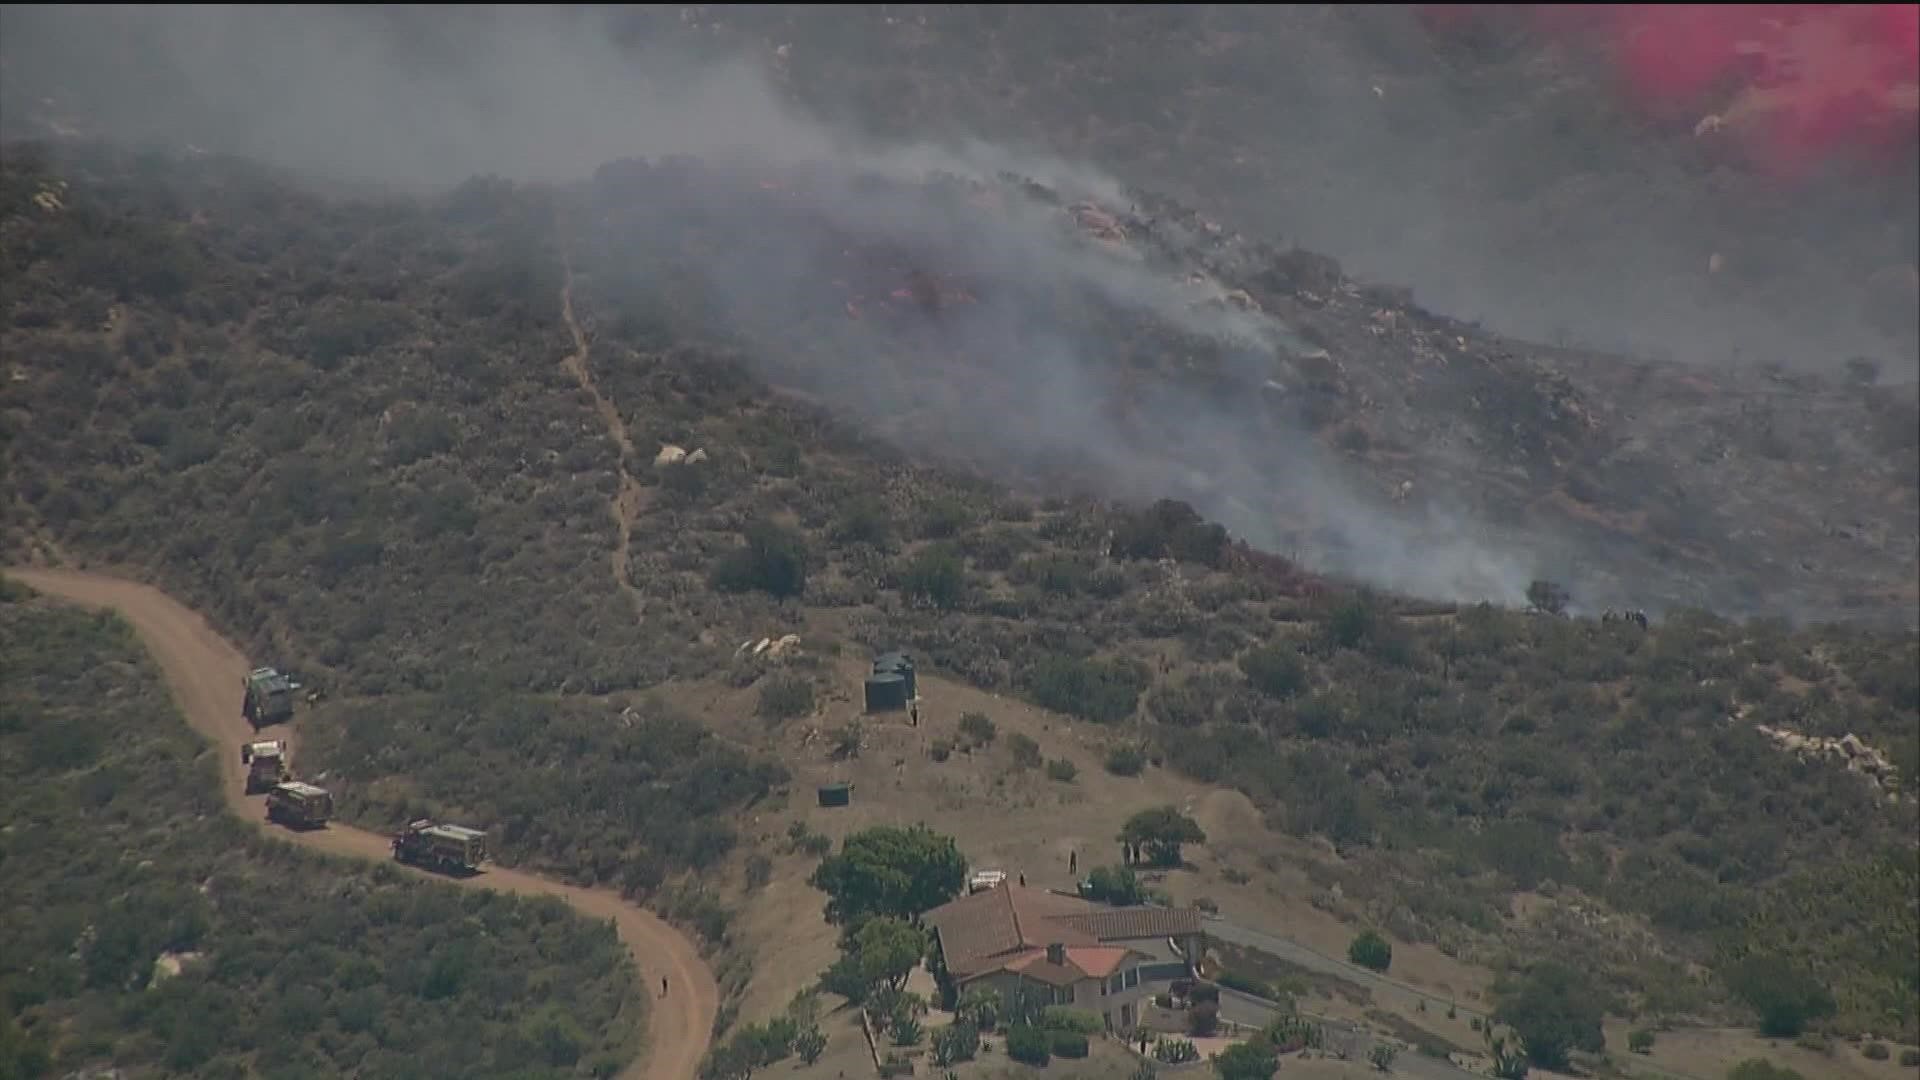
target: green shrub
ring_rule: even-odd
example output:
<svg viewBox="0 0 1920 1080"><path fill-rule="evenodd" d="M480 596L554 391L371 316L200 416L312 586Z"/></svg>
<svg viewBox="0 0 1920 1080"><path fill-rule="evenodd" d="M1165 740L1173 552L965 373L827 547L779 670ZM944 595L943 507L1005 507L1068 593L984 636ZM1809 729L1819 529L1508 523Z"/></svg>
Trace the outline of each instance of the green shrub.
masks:
<svg viewBox="0 0 1920 1080"><path fill-rule="evenodd" d="M1078 1059L1085 1058L1090 1050L1088 1036L1079 1032L1065 1031L1052 1031L1050 1035L1050 1049L1053 1054L1063 1058Z"/></svg>
<svg viewBox="0 0 1920 1080"><path fill-rule="evenodd" d="M1269 646L1256 649L1242 655L1237 663L1254 689L1274 698L1291 698L1306 688L1308 680L1306 667L1298 653L1288 648Z"/></svg>
<svg viewBox="0 0 1920 1080"><path fill-rule="evenodd" d="M1152 1047L1152 1055L1156 1061L1168 1064L1182 1064L1199 1060L1200 1056L1196 1046L1191 1040L1170 1036L1159 1036Z"/></svg>
<svg viewBox="0 0 1920 1080"><path fill-rule="evenodd" d="M1012 1060L1030 1065L1043 1066L1048 1063L1050 1056L1050 1042L1048 1033L1039 1028L1028 1025L1018 1025L1008 1029L1005 1037L1007 1054Z"/></svg>
<svg viewBox="0 0 1920 1080"><path fill-rule="evenodd" d="M1321 1026L1295 1013L1287 1013L1277 1017L1263 1030L1262 1037L1280 1053L1289 1053L1304 1048L1320 1048L1324 1043L1324 1033Z"/></svg>
<svg viewBox="0 0 1920 1080"><path fill-rule="evenodd" d="M1392 952L1391 945L1382 935L1372 930L1366 930L1355 937L1349 947L1349 958L1352 963L1376 971L1384 972L1390 968Z"/></svg>
<svg viewBox="0 0 1920 1080"><path fill-rule="evenodd" d="M985 714L977 712L966 712L960 718L958 724L959 731L971 744L976 746L991 743L997 735L995 723Z"/></svg>
<svg viewBox="0 0 1920 1080"><path fill-rule="evenodd" d="M1639 1054L1649 1054L1655 1043L1655 1034L1651 1029L1641 1028L1630 1032L1628 1040L1628 1047L1631 1052Z"/></svg>
<svg viewBox="0 0 1920 1080"><path fill-rule="evenodd" d="M1046 766L1046 774L1051 779L1063 782L1071 782L1077 774L1077 768L1072 761L1064 758L1048 760Z"/></svg>
<svg viewBox="0 0 1920 1080"><path fill-rule="evenodd" d="M1865 1044L1862 1048L1861 1052L1864 1057L1870 1060L1887 1060L1891 1054L1885 1043L1875 1041Z"/></svg>
<svg viewBox="0 0 1920 1080"><path fill-rule="evenodd" d="M847 503L829 533L829 540L842 545L863 544L885 549L890 539L892 525L885 508L877 499L867 496L857 498Z"/></svg>
<svg viewBox="0 0 1920 1080"><path fill-rule="evenodd" d="M1131 868L1122 866L1104 866L1095 868L1088 875L1088 899L1121 907L1143 903L1147 895L1144 886Z"/></svg>
<svg viewBox="0 0 1920 1080"><path fill-rule="evenodd" d="M807 1028L799 1033L793 1041L793 1052L807 1065L815 1064L824 1051L828 1042L826 1035L816 1026Z"/></svg>
<svg viewBox="0 0 1920 1080"><path fill-rule="evenodd" d="M1265 981L1230 970L1223 970L1215 977L1220 986L1239 992L1270 1000L1275 998L1273 987Z"/></svg>
<svg viewBox="0 0 1920 1080"><path fill-rule="evenodd" d="M1026 673L1024 680L1028 698L1041 707L1099 723L1117 723L1133 715L1140 695L1148 684L1148 674L1140 665L1125 661L1105 662L1096 660L1054 656L1042 660Z"/></svg>
<svg viewBox="0 0 1920 1080"><path fill-rule="evenodd" d="M949 539L971 528L977 518L973 509L962 500L952 496L941 496L930 500L922 509L919 522L919 535L928 539Z"/></svg>
<svg viewBox="0 0 1920 1080"><path fill-rule="evenodd" d="M908 597L921 600L938 609L951 609L959 605L966 592L967 580L964 562L958 552L946 545L934 545L919 552L910 558L900 572L900 589Z"/></svg>
<svg viewBox="0 0 1920 1080"><path fill-rule="evenodd" d="M1218 1028L1218 1004L1213 1002L1201 1002L1191 1006L1188 1012L1188 1023L1189 1033L1198 1037L1206 1037L1215 1034Z"/></svg>
<svg viewBox="0 0 1920 1080"><path fill-rule="evenodd" d="M1920 1065L1920 1049L1906 1048L1901 1050L1899 1057L1899 1065L1904 1068L1911 1068Z"/></svg>
<svg viewBox="0 0 1920 1080"><path fill-rule="evenodd" d="M1109 748L1104 764L1107 771L1116 776L1131 777L1138 776L1144 769L1146 762L1146 755L1139 746L1132 744L1118 744Z"/></svg>
<svg viewBox="0 0 1920 1080"><path fill-rule="evenodd" d="M1730 1068L1727 1074L1727 1080L1803 1080L1802 1075L1795 1070L1775 1064L1765 1059L1753 1058L1741 1062Z"/></svg>
<svg viewBox="0 0 1920 1080"><path fill-rule="evenodd" d="M758 709L761 716L773 720L790 719L811 714L815 705L813 686L809 680L795 676L779 676L764 682L760 690Z"/></svg>
<svg viewBox="0 0 1920 1080"><path fill-rule="evenodd" d="M1602 1024L1604 1009L1592 985L1590 973L1556 961L1543 961L1536 963L1516 987L1500 995L1496 1017L1513 1028L1523 1043L1526 1057L1537 1067L1564 1071L1574 1050L1597 1053L1605 1048Z"/></svg>
<svg viewBox="0 0 1920 1080"><path fill-rule="evenodd" d="M921 1022L911 1012L901 1011L891 1018L888 1029L889 1036L894 1045L902 1047L914 1046L919 1042L923 1032Z"/></svg>
<svg viewBox="0 0 1920 1080"><path fill-rule="evenodd" d="M1791 1038L1799 1034L1808 1022L1833 1015L1836 1005L1828 990L1802 969L1779 956L1755 956L1741 962L1728 972L1727 980L1733 991L1757 1013L1761 1033L1773 1037Z"/></svg>
<svg viewBox="0 0 1920 1080"><path fill-rule="evenodd" d="M1041 1013L1040 1026L1050 1031L1074 1032L1084 1035L1097 1035L1106 1029L1103 1016L1088 1011L1064 1006L1047 1006Z"/></svg>
<svg viewBox="0 0 1920 1080"><path fill-rule="evenodd" d="M937 1031L932 1039L932 1057L935 1064L942 1067L973 1059L978 1051L980 1042L978 1029L967 1020L961 1019Z"/></svg>
<svg viewBox="0 0 1920 1080"><path fill-rule="evenodd" d="M1038 768L1042 763L1043 759L1038 743L1024 734L1015 733L1007 740L1007 745L1016 766L1020 768Z"/></svg>
<svg viewBox="0 0 1920 1080"><path fill-rule="evenodd" d="M745 543L721 558L710 575L709 582L715 589L726 592L764 591L778 598L797 596L804 592L807 576L805 541L797 534L766 519L750 524L745 534Z"/></svg>

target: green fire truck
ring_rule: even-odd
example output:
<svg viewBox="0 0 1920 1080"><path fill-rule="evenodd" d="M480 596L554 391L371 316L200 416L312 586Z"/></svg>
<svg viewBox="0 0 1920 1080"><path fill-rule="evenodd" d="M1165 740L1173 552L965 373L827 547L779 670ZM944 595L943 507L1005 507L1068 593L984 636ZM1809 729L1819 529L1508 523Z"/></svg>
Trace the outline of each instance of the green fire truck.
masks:
<svg viewBox="0 0 1920 1080"><path fill-rule="evenodd" d="M243 715L256 729L290 719L293 713L293 682L285 675L272 667L262 667L249 672L243 680Z"/></svg>
<svg viewBox="0 0 1920 1080"><path fill-rule="evenodd" d="M332 815L333 801L329 792L314 785L298 781L287 781L275 785L269 792L267 798L267 819L272 822L302 829L323 827Z"/></svg>
<svg viewBox="0 0 1920 1080"><path fill-rule="evenodd" d="M412 821L394 837L392 846L395 859L401 862L447 872L476 873L488 856L485 832L457 825L436 824L426 819Z"/></svg>

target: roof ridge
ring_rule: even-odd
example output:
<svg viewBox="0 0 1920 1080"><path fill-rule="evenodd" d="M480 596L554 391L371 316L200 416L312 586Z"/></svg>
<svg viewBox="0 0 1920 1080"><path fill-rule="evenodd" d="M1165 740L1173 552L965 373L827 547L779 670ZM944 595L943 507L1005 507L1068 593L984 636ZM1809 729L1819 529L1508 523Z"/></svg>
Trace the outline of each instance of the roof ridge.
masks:
<svg viewBox="0 0 1920 1080"><path fill-rule="evenodd" d="M1025 929L1021 924L1019 906L1014 903L1011 889L1009 883L1003 881L994 891L1004 894L1000 903L1006 908L1008 916L1014 930L1015 947L1022 947L1026 945L1026 938Z"/></svg>

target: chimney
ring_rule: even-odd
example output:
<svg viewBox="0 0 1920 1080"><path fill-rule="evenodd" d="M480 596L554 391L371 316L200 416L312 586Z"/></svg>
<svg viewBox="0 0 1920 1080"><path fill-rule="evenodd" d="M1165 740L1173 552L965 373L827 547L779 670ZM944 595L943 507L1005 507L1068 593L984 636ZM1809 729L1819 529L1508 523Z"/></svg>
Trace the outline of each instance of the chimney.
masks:
<svg viewBox="0 0 1920 1080"><path fill-rule="evenodd" d="M1065 944L1055 943L1047 945L1047 959L1050 964L1061 966L1065 966Z"/></svg>

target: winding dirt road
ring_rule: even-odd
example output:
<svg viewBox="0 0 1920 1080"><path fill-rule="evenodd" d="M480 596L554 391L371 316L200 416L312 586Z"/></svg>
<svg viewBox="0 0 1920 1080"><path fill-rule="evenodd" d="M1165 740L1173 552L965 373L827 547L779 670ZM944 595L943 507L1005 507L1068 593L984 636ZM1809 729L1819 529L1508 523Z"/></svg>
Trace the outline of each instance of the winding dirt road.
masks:
<svg viewBox="0 0 1920 1080"><path fill-rule="evenodd" d="M228 808L244 820L284 840L334 854L391 862L390 837L336 824L314 832L293 832L266 823L263 796L246 796L238 747L253 738L291 738L295 725L268 726L255 735L241 713L241 682L250 664L200 616L149 585L91 573L35 568L7 569L7 576L41 593L93 609L113 609L131 625L159 665L178 706L193 727L216 744L223 775L223 791ZM611 920L641 971L643 992L665 976L671 991L663 1000L654 988L646 1052L622 1074L629 1080L693 1080L706 1049L717 1010L718 988L693 943L670 925L605 890L580 888L496 866L472 878L458 879L393 866L459 886L561 898L587 917Z"/></svg>

